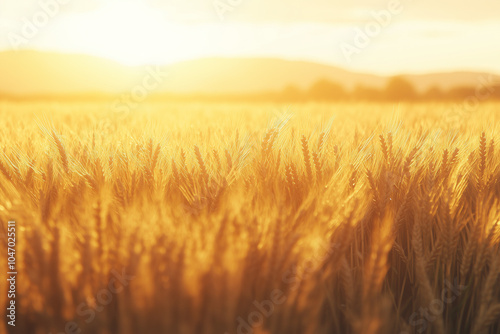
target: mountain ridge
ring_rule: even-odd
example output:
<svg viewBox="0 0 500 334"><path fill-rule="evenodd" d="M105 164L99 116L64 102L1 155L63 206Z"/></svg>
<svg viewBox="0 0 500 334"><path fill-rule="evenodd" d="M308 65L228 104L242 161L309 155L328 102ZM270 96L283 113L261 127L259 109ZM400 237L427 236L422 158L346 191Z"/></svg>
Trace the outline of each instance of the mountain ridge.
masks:
<svg viewBox="0 0 500 334"><path fill-rule="evenodd" d="M390 77L366 73L354 72L334 66L299 60L287 60L276 58L242 58L214 57L183 61L163 66L126 66L112 60L89 55L71 54L29 50L21 51L4 51L0 53L0 93L17 95L74 94L93 92L112 93L128 92L135 87L141 86L151 71L158 71L162 77L154 88L154 93L239 94L278 91L290 86L306 89L319 80L324 79L341 84L349 90L360 85L378 88L382 88ZM455 71L426 74L402 74L401 76L411 82L418 91L422 92L434 87L445 90L458 86L476 86L486 81L499 80L500 76L482 72Z"/></svg>

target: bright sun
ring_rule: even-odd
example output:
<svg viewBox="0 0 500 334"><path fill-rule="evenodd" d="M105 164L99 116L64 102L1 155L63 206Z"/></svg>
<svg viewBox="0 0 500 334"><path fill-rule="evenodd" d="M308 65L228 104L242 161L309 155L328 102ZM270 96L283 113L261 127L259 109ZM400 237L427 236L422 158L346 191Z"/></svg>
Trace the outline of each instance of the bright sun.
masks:
<svg viewBox="0 0 500 334"><path fill-rule="evenodd" d="M155 10L142 2L136 1L110 1L97 11L86 14L87 25L83 40L89 52L101 56L107 57L128 65L137 65L156 61L155 57L162 53L162 60L167 62L181 60L190 52L189 44L183 31L188 28L179 24L169 23L161 12ZM169 54L166 60L165 54Z"/></svg>

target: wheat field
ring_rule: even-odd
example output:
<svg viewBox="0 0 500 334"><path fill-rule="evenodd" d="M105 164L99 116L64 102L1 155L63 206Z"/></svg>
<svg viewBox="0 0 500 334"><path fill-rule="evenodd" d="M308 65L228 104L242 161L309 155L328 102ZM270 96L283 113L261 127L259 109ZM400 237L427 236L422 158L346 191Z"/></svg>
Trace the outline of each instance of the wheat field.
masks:
<svg viewBox="0 0 500 334"><path fill-rule="evenodd" d="M145 104L127 114L115 114L102 104L5 103L0 104L0 217L4 249L7 220L17 221L18 318L16 333L121 333L216 334L433 333L500 333L500 197L499 104L483 103L474 110L459 110L450 104L307 104L301 105ZM0 305L7 305L6 281L0 282ZM7 268L7 258L1 255L0 268ZM3 321L0 333L8 333Z"/></svg>

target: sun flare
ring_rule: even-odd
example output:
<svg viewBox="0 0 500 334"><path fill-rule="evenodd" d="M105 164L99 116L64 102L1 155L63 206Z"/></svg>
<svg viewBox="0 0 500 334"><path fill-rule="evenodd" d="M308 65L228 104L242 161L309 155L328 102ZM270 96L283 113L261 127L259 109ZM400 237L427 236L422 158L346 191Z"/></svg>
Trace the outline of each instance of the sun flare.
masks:
<svg viewBox="0 0 500 334"><path fill-rule="evenodd" d="M180 52L186 49L180 45L183 41L180 31L183 27L178 24L166 21L165 15L156 11L146 4L138 1L129 1L124 3L112 2L105 5L97 11L88 14L91 18L84 18L92 22L86 33L87 48L90 53L116 60L127 65L137 65L146 63L155 62L155 54L168 47L169 59L162 58L163 62L175 61L181 58Z"/></svg>

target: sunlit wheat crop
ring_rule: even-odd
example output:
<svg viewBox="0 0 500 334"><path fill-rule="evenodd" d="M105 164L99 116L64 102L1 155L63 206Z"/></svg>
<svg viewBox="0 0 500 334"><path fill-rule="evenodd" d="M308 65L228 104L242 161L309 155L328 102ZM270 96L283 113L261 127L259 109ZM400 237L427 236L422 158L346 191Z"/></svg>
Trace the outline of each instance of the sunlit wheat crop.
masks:
<svg viewBox="0 0 500 334"><path fill-rule="evenodd" d="M0 105L0 221L6 226L8 219L17 221L18 297L18 333L163 333L175 334L273 333L500 333L500 199L499 104L482 104L476 111L461 114L461 119L443 117L452 107L446 104L311 104L285 107L270 105L147 105L122 116L105 110L106 105L91 104L5 103ZM7 268L7 258L0 256L0 268ZM7 295L1 292L0 305L6 305ZM6 282L0 282L1 291L6 291ZM0 332L7 333L4 320Z"/></svg>

